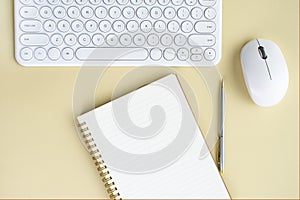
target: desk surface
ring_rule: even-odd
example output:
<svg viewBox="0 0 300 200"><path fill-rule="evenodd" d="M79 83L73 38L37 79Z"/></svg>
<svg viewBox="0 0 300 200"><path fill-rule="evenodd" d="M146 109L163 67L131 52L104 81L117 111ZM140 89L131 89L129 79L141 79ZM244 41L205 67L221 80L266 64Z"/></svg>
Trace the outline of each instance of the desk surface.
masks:
<svg viewBox="0 0 300 200"><path fill-rule="evenodd" d="M253 0L249 1L231 0L224 0L223 5L223 57L221 63L217 66L226 80L226 169L223 177L230 193L233 198L299 198L299 102L299 0ZM0 89L1 93L0 104L1 137L0 142L0 198L106 198L106 193L90 158L82 146L75 131L72 119L72 99L74 84L80 68L63 68L59 69L51 68L21 68L14 59L13 16L13 0L2 0L0 10L1 27L0 32ZM269 108L261 108L252 103L245 86L239 61L240 48L249 40L256 37L272 39L281 47L288 64L290 76L290 82L289 89L285 98L279 105ZM109 100L112 88L111 84L127 72L131 68L114 68L107 74L109 78L102 81L108 86L103 88L97 103L101 104ZM178 68L178 72L193 77L193 69ZM196 83L192 77L190 80L192 87L196 87Z"/></svg>

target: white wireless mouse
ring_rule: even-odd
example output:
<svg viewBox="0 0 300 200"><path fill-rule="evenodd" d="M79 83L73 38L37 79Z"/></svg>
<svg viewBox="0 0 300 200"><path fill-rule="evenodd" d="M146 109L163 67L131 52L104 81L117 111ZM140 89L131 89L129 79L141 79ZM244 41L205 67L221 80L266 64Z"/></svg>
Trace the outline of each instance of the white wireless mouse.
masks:
<svg viewBox="0 0 300 200"><path fill-rule="evenodd" d="M288 69L285 59L279 47L273 42L269 40L261 39L254 39L249 42L242 48L241 55L241 59L242 69L246 85L251 98L257 105L266 107L275 105L281 101L285 95L287 91L289 82L289 78Z"/></svg>

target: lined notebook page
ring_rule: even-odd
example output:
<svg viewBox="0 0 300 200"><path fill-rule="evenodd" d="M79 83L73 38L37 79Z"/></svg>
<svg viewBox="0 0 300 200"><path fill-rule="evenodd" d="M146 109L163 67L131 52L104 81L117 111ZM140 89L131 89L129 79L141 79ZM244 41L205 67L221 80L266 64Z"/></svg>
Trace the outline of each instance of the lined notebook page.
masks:
<svg viewBox="0 0 300 200"><path fill-rule="evenodd" d="M95 149L99 149L100 152L114 183L121 198L128 199L231 199L220 176L217 168L206 146L205 141L195 120L178 81L176 75L169 75L122 97L102 106L79 117L78 118L79 124L85 122L93 138L96 145ZM200 157L200 151L204 146L207 150L207 157Z"/></svg>

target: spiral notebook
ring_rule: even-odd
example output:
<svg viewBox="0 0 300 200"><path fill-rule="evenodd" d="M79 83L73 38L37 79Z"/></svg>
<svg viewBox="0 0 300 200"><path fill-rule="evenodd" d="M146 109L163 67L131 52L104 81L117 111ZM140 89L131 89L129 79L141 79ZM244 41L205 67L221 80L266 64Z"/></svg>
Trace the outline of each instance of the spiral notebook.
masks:
<svg viewBox="0 0 300 200"><path fill-rule="evenodd" d="M139 89L78 117L78 120L86 146L94 160L103 182L111 199L231 199L228 192L207 147L204 139L194 117L175 74L171 74ZM200 156L200 149L207 148L207 156Z"/></svg>

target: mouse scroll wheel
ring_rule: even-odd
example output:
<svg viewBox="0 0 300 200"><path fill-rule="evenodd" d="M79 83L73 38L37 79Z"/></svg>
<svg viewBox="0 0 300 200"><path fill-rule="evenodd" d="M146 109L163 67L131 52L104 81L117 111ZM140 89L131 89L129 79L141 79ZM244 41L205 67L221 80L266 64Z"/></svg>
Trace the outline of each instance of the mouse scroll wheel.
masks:
<svg viewBox="0 0 300 200"><path fill-rule="evenodd" d="M259 53L262 58L262 59L266 60L268 57L263 46L259 46L258 49Z"/></svg>

